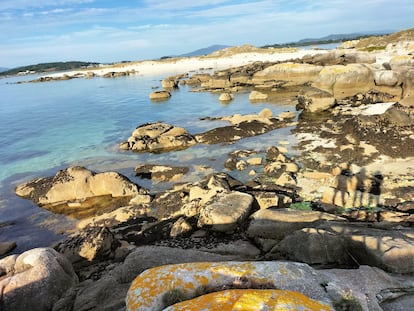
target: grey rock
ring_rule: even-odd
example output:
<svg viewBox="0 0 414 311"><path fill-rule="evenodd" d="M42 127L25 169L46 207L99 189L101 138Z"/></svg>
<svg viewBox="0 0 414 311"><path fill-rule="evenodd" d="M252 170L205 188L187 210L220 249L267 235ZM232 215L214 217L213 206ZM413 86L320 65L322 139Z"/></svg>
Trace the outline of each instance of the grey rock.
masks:
<svg viewBox="0 0 414 311"><path fill-rule="evenodd" d="M224 232L230 232L236 229L249 215L253 201L253 197L249 194L238 192L230 192L232 193L219 195L217 199L212 203L205 206L200 210L200 214L198 222L198 226L201 227L208 225L212 230Z"/></svg>
<svg viewBox="0 0 414 311"><path fill-rule="evenodd" d="M308 227L311 225L316 226L322 222L331 221L340 221L345 220L340 217L326 213L315 211L303 211L288 208L284 209L262 209L254 213L251 217L252 219L247 230L247 235L253 238L258 237L268 239L282 240L283 238L297 230Z"/></svg>
<svg viewBox="0 0 414 311"><path fill-rule="evenodd" d="M50 248L37 248L24 252L23 254L11 256L0 260L0 269L5 275L0 279L1 296L0 305L4 311L21 310L31 310L38 311L51 310L55 302L71 287L78 283L78 279L69 261L63 256Z"/></svg>

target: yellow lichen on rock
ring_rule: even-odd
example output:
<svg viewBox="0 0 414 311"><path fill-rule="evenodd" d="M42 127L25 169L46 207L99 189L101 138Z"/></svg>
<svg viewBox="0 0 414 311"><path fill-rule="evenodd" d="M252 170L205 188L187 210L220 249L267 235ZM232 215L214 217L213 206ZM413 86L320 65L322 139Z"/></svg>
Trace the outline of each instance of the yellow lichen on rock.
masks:
<svg viewBox="0 0 414 311"><path fill-rule="evenodd" d="M293 291L278 290L270 289L266 290L254 289L232 289L210 293L193 299L177 303L163 310L166 311L196 311L200 310L211 311L248 311L267 310L271 311L294 310L313 310L324 311L332 310L330 306L311 299L301 293Z"/></svg>
<svg viewBox="0 0 414 311"><path fill-rule="evenodd" d="M292 263L282 262L270 262L197 262L163 266L149 269L145 271L135 279L131 285L126 298L127 310L131 311L146 310L156 311L161 310L178 301L188 300L206 293L226 288L242 288L246 290L242 296L235 296L235 292L218 294L212 298L198 298L201 305L191 303L184 309L176 310L202 310L216 310L216 304L220 304L220 310L261 310L261 308L247 308L247 306L254 306L261 301L272 308L268 310L283 310L282 306L289 306L290 310L330 310L329 306L322 304L294 291L280 291L270 290L266 291L249 289L250 288L274 288L276 280L286 279L287 275L294 279L302 278L302 269L306 269L306 265L296 263L292 267ZM229 309L225 309L224 305L229 305ZM294 308L296 302L298 309ZM174 300L169 298L179 298Z"/></svg>

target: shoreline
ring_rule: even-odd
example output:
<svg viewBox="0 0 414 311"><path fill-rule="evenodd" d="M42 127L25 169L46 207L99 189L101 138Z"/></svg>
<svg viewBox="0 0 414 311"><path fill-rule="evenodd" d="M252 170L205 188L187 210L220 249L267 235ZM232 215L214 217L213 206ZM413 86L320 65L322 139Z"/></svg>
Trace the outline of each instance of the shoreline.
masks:
<svg viewBox="0 0 414 311"><path fill-rule="evenodd" d="M120 63L104 66L100 68L83 69L57 72L50 74L46 74L40 75L40 79L45 79L45 81L76 78L81 78L104 77L111 74L148 76L165 75L173 76L185 73L202 73L208 71L213 71L224 70L243 66L257 62L287 62L303 58L307 56L312 57L316 55L327 54L332 52L338 55L345 54L349 54L368 53L376 58L376 62L372 65L381 65L390 61L394 56L404 54L406 48L389 48L382 50L369 52L365 52L352 48L344 48L338 47L334 49L304 49L292 48L270 49L263 49L247 46L234 47L218 51L208 55L188 57L182 57L154 60L144 60L134 61L127 63ZM26 81L29 82L38 82L36 81Z"/></svg>
<svg viewBox="0 0 414 311"><path fill-rule="evenodd" d="M221 70L245 65L259 61L268 61L270 62L285 61L292 59L300 58L306 55L312 55L326 53L332 50L301 50L291 51L291 49L287 50L281 50L254 52L237 52L231 55L221 55L215 56L214 53L206 56L172 58L164 60L146 60L129 63L122 63L111 65L107 67L94 69L85 69L53 73L55 74L42 75L42 77L58 78L66 76L74 76L90 72L98 76L103 76L111 72L131 72L135 71L136 74L146 76L165 74L180 74L186 72L202 70Z"/></svg>

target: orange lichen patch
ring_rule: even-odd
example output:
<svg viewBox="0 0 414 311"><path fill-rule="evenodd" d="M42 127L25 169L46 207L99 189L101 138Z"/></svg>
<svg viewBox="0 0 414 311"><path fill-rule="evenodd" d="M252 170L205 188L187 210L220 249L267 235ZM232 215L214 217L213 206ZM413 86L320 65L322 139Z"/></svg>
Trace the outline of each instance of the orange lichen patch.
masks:
<svg viewBox="0 0 414 311"><path fill-rule="evenodd" d="M238 296L236 290L229 290L225 291L216 292L197 297L193 299L178 303L165 309L165 311L197 311L201 310L218 311L222 311L231 310L235 300L237 300Z"/></svg>
<svg viewBox="0 0 414 311"><path fill-rule="evenodd" d="M298 292L293 291L275 290L270 290L235 289L212 293L182 302L176 304L165 309L165 311L196 311L200 310L211 311L248 311L267 310L271 311L282 310L305 310L314 311L312 310L324 311L333 310L330 306L314 300Z"/></svg>
<svg viewBox="0 0 414 311"><path fill-rule="evenodd" d="M250 273L256 269L254 265L250 262L242 262L244 263L240 263L232 264L233 263L211 266L210 269L214 274L225 275L230 275L236 277L241 277L250 272Z"/></svg>
<svg viewBox="0 0 414 311"><path fill-rule="evenodd" d="M167 307L165 300L166 297L179 294L180 299L190 299L201 294L214 290L228 288L274 288L274 284L275 280L289 276L291 278L296 278L300 277L302 273L300 265L292 265L291 263L259 262L202 262L200 263L187 263L172 265L162 266L146 270L133 281L128 292L126 300L127 310L141 311L146 310L157 311ZM224 302L227 296L222 297Z"/></svg>

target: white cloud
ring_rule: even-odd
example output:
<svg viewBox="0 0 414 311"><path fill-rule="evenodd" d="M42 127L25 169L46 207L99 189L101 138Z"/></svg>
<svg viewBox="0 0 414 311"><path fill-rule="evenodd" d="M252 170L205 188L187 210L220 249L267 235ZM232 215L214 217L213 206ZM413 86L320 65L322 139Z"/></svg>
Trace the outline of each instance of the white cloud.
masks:
<svg viewBox="0 0 414 311"><path fill-rule="evenodd" d="M205 6L218 5L223 4L229 2L229 0L200 0L196 1L192 0L183 0L179 1L173 0L162 0L164 1L156 0L146 0L145 3L150 9L159 10L168 10L166 11L174 10L176 11L181 10L199 8Z"/></svg>
<svg viewBox="0 0 414 311"><path fill-rule="evenodd" d="M84 4L91 3L95 2L95 0L2 0L0 3L0 10L14 9L18 10L22 10L38 8L43 8L49 6L57 7L58 6L64 6L80 4Z"/></svg>
<svg viewBox="0 0 414 311"><path fill-rule="evenodd" d="M414 2L410 0L400 0L399 5L383 0L369 0L350 3L344 0L323 1L319 0L273 0L240 1L230 0L172 1L146 0L145 5L130 7L132 1L120 1L117 8L99 7L99 1L81 0L67 0L57 1L47 0L35 1L15 0L0 0L0 62L0 66L9 66L4 62L20 62L18 55L33 56L33 63L37 59L52 58L66 55L72 59L76 58L103 61L126 59L134 60L183 53L216 43L234 45L249 43L259 45L288 42L311 37L319 37L335 33L346 33L373 30L412 28L412 17L414 13ZM23 16L13 18L10 11L1 12L2 4L13 3L38 3L40 9L19 11ZM91 3L92 4L76 8L68 4Z"/></svg>

